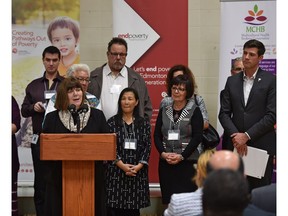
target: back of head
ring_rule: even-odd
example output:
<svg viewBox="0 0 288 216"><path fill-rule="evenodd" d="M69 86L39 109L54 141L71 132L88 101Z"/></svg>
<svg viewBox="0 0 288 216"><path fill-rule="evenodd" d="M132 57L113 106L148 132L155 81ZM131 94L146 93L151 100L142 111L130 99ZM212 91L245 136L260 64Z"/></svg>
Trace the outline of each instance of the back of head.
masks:
<svg viewBox="0 0 288 216"><path fill-rule="evenodd" d="M214 153L216 151L212 150L207 150L200 154L200 155L197 162L197 173L195 177L193 179L198 187L202 187L205 179L206 179L207 175L207 164L211 157Z"/></svg>
<svg viewBox="0 0 288 216"><path fill-rule="evenodd" d="M218 150L220 151L216 151L211 157L207 165L207 172L209 173L213 171L213 170L224 169L230 169L236 171L238 171L244 175L244 164L242 158L238 155L228 150Z"/></svg>
<svg viewBox="0 0 288 216"><path fill-rule="evenodd" d="M243 214L243 210L245 209L249 202L249 197L248 184L246 179L242 173L228 169L220 169L214 171L208 175L204 183L202 200L204 216L239 216Z"/></svg>

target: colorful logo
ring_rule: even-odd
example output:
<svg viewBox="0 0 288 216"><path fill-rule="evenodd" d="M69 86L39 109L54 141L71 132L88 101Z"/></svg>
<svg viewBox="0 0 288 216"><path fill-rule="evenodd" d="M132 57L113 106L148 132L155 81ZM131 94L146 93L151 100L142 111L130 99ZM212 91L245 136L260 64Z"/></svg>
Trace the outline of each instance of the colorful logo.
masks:
<svg viewBox="0 0 288 216"><path fill-rule="evenodd" d="M234 50L230 51L230 54L234 55L238 53L238 50L234 48L232 49Z"/></svg>
<svg viewBox="0 0 288 216"><path fill-rule="evenodd" d="M251 25L262 25L266 23L267 21L267 17L265 16L263 16L264 10L259 10L258 5L255 5L253 11L252 10L248 10L249 16L247 16L243 19L247 22L244 22Z"/></svg>

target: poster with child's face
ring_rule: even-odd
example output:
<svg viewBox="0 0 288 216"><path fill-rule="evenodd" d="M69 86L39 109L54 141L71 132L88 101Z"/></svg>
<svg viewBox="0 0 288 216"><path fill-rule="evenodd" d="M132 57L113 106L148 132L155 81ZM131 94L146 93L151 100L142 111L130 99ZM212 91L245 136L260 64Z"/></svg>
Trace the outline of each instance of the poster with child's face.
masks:
<svg viewBox="0 0 288 216"><path fill-rule="evenodd" d="M42 53L45 48L52 45L57 47L61 53L61 63L58 70L61 75L65 75L68 68L75 63L79 63L79 52L80 38L79 23L80 15L79 0L73 0L69 1L69 5L60 2L63 0L52 0L43 8L43 0L12 0L12 42L11 46L12 56L12 94L21 108L25 95L25 89L30 82L35 79L43 76L45 69L42 60ZM21 117L21 130L16 134L20 164L19 177L19 182L33 182L33 165L30 147L32 136L32 125L31 118L25 118Z"/></svg>

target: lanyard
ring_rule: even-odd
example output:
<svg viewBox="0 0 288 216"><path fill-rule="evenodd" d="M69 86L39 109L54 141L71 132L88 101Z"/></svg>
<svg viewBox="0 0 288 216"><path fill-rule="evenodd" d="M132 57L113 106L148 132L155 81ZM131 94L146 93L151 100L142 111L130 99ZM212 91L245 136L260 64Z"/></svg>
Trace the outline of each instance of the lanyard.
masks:
<svg viewBox="0 0 288 216"><path fill-rule="evenodd" d="M135 138L134 123L133 121L132 123L132 134L130 132L130 136L129 133L126 127L125 121L123 121L124 131L125 135L125 139L129 138L127 139L131 140L132 138L132 136L133 134L134 140Z"/></svg>

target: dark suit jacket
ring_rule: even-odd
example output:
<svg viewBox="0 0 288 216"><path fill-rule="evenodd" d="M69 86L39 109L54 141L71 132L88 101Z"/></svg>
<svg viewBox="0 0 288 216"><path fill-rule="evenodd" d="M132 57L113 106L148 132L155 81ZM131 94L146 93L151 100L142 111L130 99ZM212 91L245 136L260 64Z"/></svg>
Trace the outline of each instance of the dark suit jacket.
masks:
<svg viewBox="0 0 288 216"><path fill-rule="evenodd" d="M266 211L271 212L276 214L276 184L274 183L272 184L256 188L252 190L251 195L252 197L251 202L256 206Z"/></svg>
<svg viewBox="0 0 288 216"><path fill-rule="evenodd" d="M228 136L237 132L247 132L251 138L247 144L250 146L265 150L271 155L276 155L276 133L274 129L274 125L276 122L276 76L265 71L259 68L246 105L245 107L243 88L243 71L233 76L228 77L221 99L221 106L218 117L224 129ZM232 141L228 144L232 145Z"/></svg>

